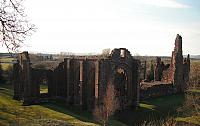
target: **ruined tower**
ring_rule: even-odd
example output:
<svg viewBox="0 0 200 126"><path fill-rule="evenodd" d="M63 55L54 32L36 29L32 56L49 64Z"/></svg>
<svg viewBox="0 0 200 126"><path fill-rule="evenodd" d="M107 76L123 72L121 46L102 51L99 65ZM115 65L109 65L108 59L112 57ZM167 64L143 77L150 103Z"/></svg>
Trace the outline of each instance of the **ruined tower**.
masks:
<svg viewBox="0 0 200 126"><path fill-rule="evenodd" d="M183 92L185 90L186 84L186 80L187 80L188 83L189 79L189 70L190 64L188 63L184 63L183 59L182 48L182 38L178 33L175 40L175 44L174 51L172 51L171 65L170 66L169 81L170 81L175 85L177 92ZM188 61L185 60L185 62L191 62L189 60L190 60L188 56L188 60ZM183 65L186 64L188 65ZM185 79L183 78L187 78Z"/></svg>

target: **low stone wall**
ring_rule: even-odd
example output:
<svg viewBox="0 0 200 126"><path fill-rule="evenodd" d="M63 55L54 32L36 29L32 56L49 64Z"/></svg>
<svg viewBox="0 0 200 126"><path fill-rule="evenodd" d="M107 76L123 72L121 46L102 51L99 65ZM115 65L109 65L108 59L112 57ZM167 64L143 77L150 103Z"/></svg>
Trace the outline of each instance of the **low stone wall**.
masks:
<svg viewBox="0 0 200 126"><path fill-rule="evenodd" d="M157 82L148 83L146 82L142 82L140 85L140 100L150 98L158 97L162 96L171 95L175 93L176 91L174 85L169 83L161 82L157 81Z"/></svg>

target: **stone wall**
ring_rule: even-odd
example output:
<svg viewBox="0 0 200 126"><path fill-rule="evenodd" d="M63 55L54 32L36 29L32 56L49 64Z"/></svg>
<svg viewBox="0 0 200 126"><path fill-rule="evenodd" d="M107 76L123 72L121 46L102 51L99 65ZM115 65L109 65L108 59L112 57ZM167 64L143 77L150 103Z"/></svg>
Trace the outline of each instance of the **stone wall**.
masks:
<svg viewBox="0 0 200 126"><path fill-rule="evenodd" d="M162 58L157 57L155 62L154 69L154 80L150 81L147 80L149 79L144 78L144 79L140 84L140 98L145 99L143 98L157 97L165 95L170 95L174 93L177 93L184 92L187 87L188 82L189 83L190 63L190 59L189 54L183 61L182 46L182 37L179 35L177 35L175 41L175 46L173 51L172 52L171 62L170 64L166 64L160 59ZM147 69L146 68L142 68L143 72ZM144 63L143 67L146 67L146 64Z"/></svg>
<svg viewBox="0 0 200 126"><path fill-rule="evenodd" d="M182 49L182 37L178 34L177 33L177 38L176 36L174 51L172 52L172 56L171 60L169 76L168 75L169 79L168 77L169 82L172 82L176 87L177 92L183 92L185 89L187 85L187 83L189 80L190 64L190 59L188 55L188 58L184 60L186 61L183 60Z"/></svg>
<svg viewBox="0 0 200 126"><path fill-rule="evenodd" d="M130 53L127 49L123 48L114 49L111 54L107 57L103 57L75 56L67 58L60 62L55 69L44 67L44 69L40 68L40 69L32 67L31 62L28 56L28 52L24 52L19 55L18 61L14 66L14 74L13 78L14 88L14 98L22 101L26 104L38 103L41 99L46 98L42 96L46 96L49 100L53 99L60 100L67 102L68 104L80 106L84 109L88 109L90 110L94 108L95 104L103 104L103 98L105 94L107 85L112 84L116 87L115 83L116 77L116 73L118 69L123 69L126 76L123 81L124 81L124 85L121 86L119 91L123 94L123 99L126 99L123 106L127 106L134 105L131 103L138 102L139 94L138 78L139 72L139 68L140 61L133 59ZM48 94L44 95L40 94L40 88L39 84L42 79L44 79L47 81L48 89ZM126 89L126 94L121 92L124 92Z"/></svg>
<svg viewBox="0 0 200 126"><path fill-rule="evenodd" d="M109 56L73 56L66 58L54 68L43 67L39 69L32 66L29 56L27 51L19 54L17 63L13 65L13 69L14 99L21 100L26 104L38 103L45 96L50 100L55 99L64 101L69 104L79 106L85 109L93 109L96 104L102 104L104 95L105 95L107 85L110 84L114 85L116 91L122 108L133 105L137 105L140 98L158 97L159 96L182 92L184 91L189 81L190 63L190 58L189 56L183 60L182 49L182 36L177 35L174 48L171 59L171 64L165 64L161 58L157 58L155 64L150 65L156 68L151 71L155 75L152 81L146 82L146 67L147 65L145 61L143 68L140 61L133 58L131 54L127 49L123 48L114 49ZM39 84L44 77L47 81L48 87L48 95L41 95ZM144 81L140 80L140 73L142 72Z"/></svg>
<svg viewBox="0 0 200 126"><path fill-rule="evenodd" d="M151 98L163 96L171 95L175 93L176 93L176 91L174 85L169 83L160 82L156 81L158 82L150 83L145 82L140 84L141 87L140 92L140 99L143 100L149 98Z"/></svg>
<svg viewBox="0 0 200 126"><path fill-rule="evenodd" d="M157 57L154 71L154 80L157 81L161 81L163 75L164 67L164 63L162 62L160 57Z"/></svg>

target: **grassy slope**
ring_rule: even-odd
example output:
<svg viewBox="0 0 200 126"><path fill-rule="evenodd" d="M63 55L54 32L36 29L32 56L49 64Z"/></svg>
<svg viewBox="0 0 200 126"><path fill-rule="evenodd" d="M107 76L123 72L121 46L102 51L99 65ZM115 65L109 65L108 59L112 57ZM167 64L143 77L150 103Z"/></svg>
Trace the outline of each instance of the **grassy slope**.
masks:
<svg viewBox="0 0 200 126"><path fill-rule="evenodd" d="M69 114L65 114L61 112L58 112L56 111L43 106L38 105L26 106L21 106L21 103L12 99L12 90L9 89L4 87L1 87L0 90L0 125L7 125L19 122L20 125L40 125L44 123L50 122L61 123L65 125L69 124L78 125L96 125L96 124L88 122L81 121L81 120L77 118L72 116Z"/></svg>
<svg viewBox="0 0 200 126"><path fill-rule="evenodd" d="M182 122L186 122L190 124L190 123L195 124L196 124L200 125L200 114L195 115L186 117L180 117L176 118L177 121ZM200 90L198 89L190 89L192 90L188 90L188 92L196 95L200 95Z"/></svg>
<svg viewBox="0 0 200 126"><path fill-rule="evenodd" d="M79 125L77 126L84 125L82 126L89 125L98 125L93 122L92 115L88 112L84 111L80 111L79 109L75 107L67 106L61 103L47 103L39 105L26 106L22 106L19 101L12 100L12 96L13 92L11 89L11 85L4 85L0 84L0 125L5 126L3 125L8 125L13 124L19 122L20 125L38 125L38 126L51 123L51 124L68 125ZM170 96L165 96L160 98L150 99L140 102L140 107L136 109L128 109L116 116L116 119L120 121L113 120L110 123L110 125L117 126L121 126L125 125L124 123L129 125L138 124L144 121L155 120L163 119L172 117L177 116L176 109L181 106L184 101L184 94L180 94L176 95ZM199 121L199 116L192 116L194 117L178 118L177 117L177 121L186 122L197 124L199 124L198 119ZM124 122L121 123L119 121Z"/></svg>
<svg viewBox="0 0 200 126"><path fill-rule="evenodd" d="M128 109L117 116L117 119L129 125L140 124L145 121L160 120L172 117L177 115L176 110L177 108L183 104L184 100L184 94L178 94L176 95L168 96L164 96L159 98L149 99L140 102L140 107L139 107L136 109Z"/></svg>
<svg viewBox="0 0 200 126"><path fill-rule="evenodd" d="M47 103L39 105L23 106L22 106L20 102L15 100L12 100L13 90L11 90L11 85L4 85L0 84L0 125L2 126L6 125L5 126L18 123L21 126L27 125L28 126L35 125L33 126L53 125L62 125L66 126L70 125L81 126L94 126L99 124L95 124L90 113L85 111L81 111L78 109L74 107L67 106L63 104L55 103ZM121 126L125 125L115 120L113 120L109 123L114 126Z"/></svg>
<svg viewBox="0 0 200 126"><path fill-rule="evenodd" d="M159 98L149 99L140 102L140 107L139 107L136 109L128 109L118 115L117 114L117 119L122 122L129 125L137 125L142 123L143 122L164 120L172 118L176 118L174 119L179 122L184 122L188 124L196 124L200 125L200 115L196 115L189 117L182 117L182 113L180 111L178 114L177 109L180 107L184 104L185 99L184 94L175 94L177 95L168 96L164 96ZM198 90L191 90L194 92L199 93L200 91Z"/></svg>

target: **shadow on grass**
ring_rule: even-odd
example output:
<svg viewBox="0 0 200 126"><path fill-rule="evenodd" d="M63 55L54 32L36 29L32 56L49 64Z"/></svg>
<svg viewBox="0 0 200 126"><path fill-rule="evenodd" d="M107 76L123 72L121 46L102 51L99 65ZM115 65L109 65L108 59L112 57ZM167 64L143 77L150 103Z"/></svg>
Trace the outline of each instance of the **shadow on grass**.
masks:
<svg viewBox="0 0 200 126"><path fill-rule="evenodd" d="M6 95L7 96L12 97L13 95L13 91L10 91L12 90L5 88L1 88L0 86L0 92Z"/></svg>
<svg viewBox="0 0 200 126"><path fill-rule="evenodd" d="M62 102L53 102L49 103L45 103L39 104L42 106L58 112L69 115L80 120L85 122L96 123L93 119L92 113L88 111L81 110L81 108L75 106L71 106L66 104Z"/></svg>
<svg viewBox="0 0 200 126"><path fill-rule="evenodd" d="M155 121L164 120L171 117L175 117L179 115L176 110L178 108L183 105L184 99L184 94L178 94L170 96L165 96L158 98L154 98L145 100L140 102L140 107L136 108L129 108L120 113L116 114L116 119L128 125L140 125L145 121L147 122L151 121Z"/></svg>
<svg viewBox="0 0 200 126"><path fill-rule="evenodd" d="M80 108L72 106L66 105L65 103L61 102L55 102L54 101L47 103L43 103L39 104L40 106L51 109L52 110L57 111L57 112L72 116L72 117L76 118L81 121L85 122L89 122L94 123L95 121L93 119L91 112L81 110ZM9 83L0 83L0 96L5 97L3 98L7 97L8 99L9 100L7 101L12 100L13 94L13 86ZM14 113L11 113L5 109L7 107L2 107L4 108L0 108L0 111L10 114L14 114L15 115ZM31 110L31 107L30 108Z"/></svg>

